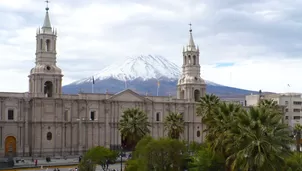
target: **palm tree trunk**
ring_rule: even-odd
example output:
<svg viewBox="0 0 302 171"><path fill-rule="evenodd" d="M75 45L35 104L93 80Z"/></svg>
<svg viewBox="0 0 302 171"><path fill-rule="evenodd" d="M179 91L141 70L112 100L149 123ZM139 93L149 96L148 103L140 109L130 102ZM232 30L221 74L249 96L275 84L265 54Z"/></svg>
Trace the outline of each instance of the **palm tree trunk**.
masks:
<svg viewBox="0 0 302 171"><path fill-rule="evenodd" d="M297 131L296 142L296 148L297 152L300 152L300 143L301 135L301 131L299 130Z"/></svg>

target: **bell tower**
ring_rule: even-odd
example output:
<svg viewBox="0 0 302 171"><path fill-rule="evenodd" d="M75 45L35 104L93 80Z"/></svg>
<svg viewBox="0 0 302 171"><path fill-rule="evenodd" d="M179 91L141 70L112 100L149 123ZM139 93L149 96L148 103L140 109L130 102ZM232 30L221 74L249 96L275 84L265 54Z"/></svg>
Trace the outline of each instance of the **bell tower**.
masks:
<svg viewBox="0 0 302 171"><path fill-rule="evenodd" d="M36 52L35 67L31 69L29 77L29 92L32 97L38 97L55 98L62 94L62 78L63 76L60 68L56 66L57 61L56 60L56 51L57 31L53 28L52 28L50 20L49 13L48 1L47 1L46 13L43 26L37 29L36 38Z"/></svg>
<svg viewBox="0 0 302 171"><path fill-rule="evenodd" d="M189 43L183 49L183 59L182 72L181 76L178 81L177 88L177 98L180 99L185 99L189 101L199 101L200 97L205 95L206 87L205 81L200 77L200 73L199 54L199 48L195 46L195 44L193 38L191 24L188 25L190 25L189 36Z"/></svg>

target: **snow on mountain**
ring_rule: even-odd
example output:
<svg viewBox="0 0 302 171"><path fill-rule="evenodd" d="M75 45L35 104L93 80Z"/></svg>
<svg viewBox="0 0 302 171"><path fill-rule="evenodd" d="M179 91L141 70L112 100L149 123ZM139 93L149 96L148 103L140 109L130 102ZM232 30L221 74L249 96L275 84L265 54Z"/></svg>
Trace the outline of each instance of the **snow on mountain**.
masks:
<svg viewBox="0 0 302 171"><path fill-rule="evenodd" d="M93 76L95 80L102 80L110 78L113 78L118 80L125 81L125 80L129 81L137 79L147 80L152 79L159 79L163 78L166 79L177 80L181 73L181 68L175 64L169 61L165 58L161 56L154 55L150 55L144 56L142 55L137 57L128 58L124 61L120 63L111 65L96 73ZM90 78L85 78L75 82L72 84L79 84L92 81L92 77L88 77ZM221 86L218 84L214 83L210 81L206 81L206 83L215 86Z"/></svg>
<svg viewBox="0 0 302 171"><path fill-rule="evenodd" d="M205 81L207 85L218 86L224 86L220 84L219 84L206 80Z"/></svg>

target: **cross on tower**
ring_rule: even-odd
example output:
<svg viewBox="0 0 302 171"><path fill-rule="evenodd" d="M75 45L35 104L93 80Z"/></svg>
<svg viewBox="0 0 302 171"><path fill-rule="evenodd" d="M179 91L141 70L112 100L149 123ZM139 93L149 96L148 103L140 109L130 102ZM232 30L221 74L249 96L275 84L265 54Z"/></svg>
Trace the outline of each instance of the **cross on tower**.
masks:
<svg viewBox="0 0 302 171"><path fill-rule="evenodd" d="M48 3L50 3L50 1L48 0L44 1L46 2L48 8Z"/></svg>
<svg viewBox="0 0 302 171"><path fill-rule="evenodd" d="M48 12L49 9L48 4L51 2L48 0L44 1L46 2L46 9Z"/></svg>
<svg viewBox="0 0 302 171"><path fill-rule="evenodd" d="M189 23L190 29L189 31L192 32L192 25L193 24Z"/></svg>

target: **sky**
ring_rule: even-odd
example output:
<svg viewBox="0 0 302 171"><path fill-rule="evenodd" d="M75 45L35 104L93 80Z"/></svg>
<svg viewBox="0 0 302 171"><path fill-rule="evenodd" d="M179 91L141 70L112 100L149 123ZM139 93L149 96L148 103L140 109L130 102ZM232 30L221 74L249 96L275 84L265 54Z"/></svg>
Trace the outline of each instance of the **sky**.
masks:
<svg viewBox="0 0 302 171"><path fill-rule="evenodd" d="M302 11L298 8L302 6L302 1L291 0L185 0L60 0L53 0L49 3L51 24L58 30L57 57L58 65L64 72L63 84L65 85L79 79L87 77L109 65L122 60L129 56L144 55L150 54L163 56L181 67L182 61L182 47L188 43L189 23L192 23L193 32L195 44L199 45L202 77L219 84L252 90L257 90L279 92L302 92L302 79L297 74L302 73ZM28 77L30 69L34 67L35 53L35 39L36 29L42 26L45 14L45 2L41 0L0 0L0 21L6 21L0 23L0 81L0 92L23 92L28 91Z"/></svg>

